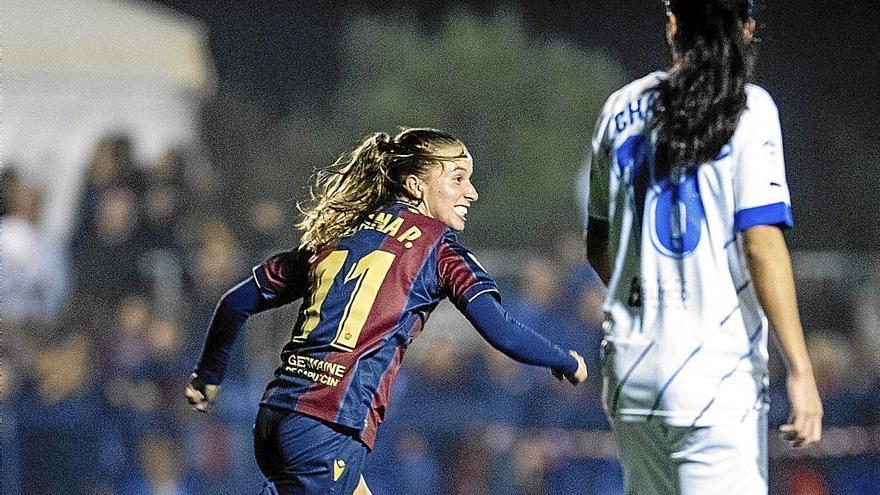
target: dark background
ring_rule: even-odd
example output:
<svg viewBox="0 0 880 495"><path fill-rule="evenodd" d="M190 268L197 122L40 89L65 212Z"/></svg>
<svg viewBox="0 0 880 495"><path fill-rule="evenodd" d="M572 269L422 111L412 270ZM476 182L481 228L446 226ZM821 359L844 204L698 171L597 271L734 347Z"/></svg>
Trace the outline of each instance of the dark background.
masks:
<svg viewBox="0 0 880 495"><path fill-rule="evenodd" d="M880 184L877 161L880 154L880 126L876 120L880 107L877 88L880 83L880 62L876 59L880 43L880 2L866 0L826 3L787 1L757 2L760 45L756 81L772 94L779 105L784 134L789 177L798 227L789 235L794 248L873 251L880 236ZM284 119L295 113L325 110L340 70L336 48L347 19L359 13L401 14L428 29L442 24L446 12L457 7L488 15L501 8L519 11L536 38L561 38L585 47L602 47L634 77L668 66L670 60L663 33L663 11L660 1L571 2L487 1L472 2L450 1L422 2L382 1L268 2L256 6L251 2L206 2L195 0L160 0L163 4L204 21L209 31L210 49L219 75L219 90L244 93L271 118ZM398 54L386 53L390 63Z"/></svg>

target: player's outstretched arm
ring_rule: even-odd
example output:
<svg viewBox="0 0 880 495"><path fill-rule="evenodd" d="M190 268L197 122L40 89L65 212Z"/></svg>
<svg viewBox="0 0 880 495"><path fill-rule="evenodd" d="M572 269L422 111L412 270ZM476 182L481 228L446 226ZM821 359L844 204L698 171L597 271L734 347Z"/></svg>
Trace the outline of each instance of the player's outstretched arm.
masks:
<svg viewBox="0 0 880 495"><path fill-rule="evenodd" d="M555 375L567 378L573 385L586 380L588 373L583 358L575 351L566 351L542 335L511 317L498 301L492 293L485 293L478 296L469 302L464 310L464 314L486 341L491 345L513 359L523 363L547 367L553 371Z"/></svg>
<svg viewBox="0 0 880 495"><path fill-rule="evenodd" d="M745 230L743 240L749 269L758 299L778 339L787 368L787 386L791 410L789 421L779 429L794 447L803 447L819 441L821 437L823 410L809 357L807 353L803 331L797 309L793 275L789 253L781 230L774 226L756 226Z"/></svg>
<svg viewBox="0 0 880 495"><path fill-rule="evenodd" d="M247 319L253 314L265 308L256 281L252 276L224 294L214 311L201 356L185 390L185 396L194 409L206 413L211 405L217 399L232 347L240 334Z"/></svg>

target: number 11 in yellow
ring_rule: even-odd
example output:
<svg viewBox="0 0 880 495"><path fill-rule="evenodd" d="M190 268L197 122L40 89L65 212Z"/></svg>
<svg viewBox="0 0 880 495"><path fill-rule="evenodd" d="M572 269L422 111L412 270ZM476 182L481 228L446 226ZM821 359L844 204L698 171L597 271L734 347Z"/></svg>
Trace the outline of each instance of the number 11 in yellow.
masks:
<svg viewBox="0 0 880 495"><path fill-rule="evenodd" d="M376 250L363 257L353 265L343 280L343 285L355 280L355 286L350 295L331 345L346 351L354 350L377 295L395 257L392 253ZM295 337L294 341L303 341L319 325L322 305L330 290L348 255L348 251L340 250L331 253L317 265L315 272L317 280L312 302L305 311L305 320L303 324L301 334Z"/></svg>

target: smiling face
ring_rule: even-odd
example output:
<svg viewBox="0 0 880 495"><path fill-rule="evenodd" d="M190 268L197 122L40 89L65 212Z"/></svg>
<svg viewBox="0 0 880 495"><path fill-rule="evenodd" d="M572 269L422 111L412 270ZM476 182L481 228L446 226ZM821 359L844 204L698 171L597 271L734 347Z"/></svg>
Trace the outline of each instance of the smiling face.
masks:
<svg viewBox="0 0 880 495"><path fill-rule="evenodd" d="M440 164L432 167L424 177L409 175L406 180L406 190L418 203L418 211L445 224L453 230L460 231L464 229L467 216L470 205L478 199L478 194L470 180L473 169L473 161L466 148L460 144L440 146L433 151L437 156L450 158L441 160Z"/></svg>

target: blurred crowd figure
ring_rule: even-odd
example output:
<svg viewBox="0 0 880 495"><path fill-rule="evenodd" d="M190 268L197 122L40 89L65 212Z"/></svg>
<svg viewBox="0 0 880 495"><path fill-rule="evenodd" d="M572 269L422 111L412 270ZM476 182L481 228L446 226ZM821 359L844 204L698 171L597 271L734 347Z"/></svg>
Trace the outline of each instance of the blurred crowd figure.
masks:
<svg viewBox="0 0 880 495"><path fill-rule="evenodd" d="M105 137L94 146L70 239L51 239L42 228L42 190L12 163L3 169L0 241L0 316L3 322L3 359L0 363L0 462L3 494L166 495L255 493L263 481L251 454L251 428L263 385L277 365L277 350L290 335L296 308L276 310L251 321L231 363L222 400L210 416L194 414L179 394L200 349L213 306L222 293L270 253L293 247L296 210L288 198L248 197L249 211L230 211L224 198L243 194L200 155L169 148L155 163L136 163L130 140L122 134ZM459 313L438 308L421 337L413 345L391 400L395 401L366 471L376 494L621 494L621 470L612 457L585 457L567 432L609 429L600 405L600 352L603 288L584 261L579 233L563 232L517 263L518 280L500 280L507 307L514 317L585 356L592 377L580 388L557 382L545 371L511 362L482 341ZM879 425L880 417L880 261L857 294L853 333L810 327L809 345L825 404L827 426ZM795 458L771 462L771 494L872 493L880 483L880 459L875 454L821 459ZM771 423L777 425L786 419L784 384L779 375L773 377Z"/></svg>

